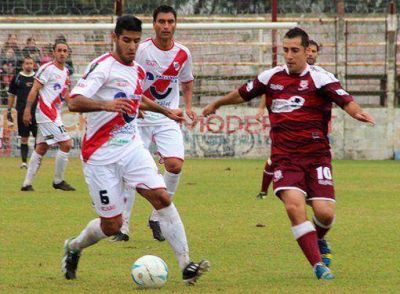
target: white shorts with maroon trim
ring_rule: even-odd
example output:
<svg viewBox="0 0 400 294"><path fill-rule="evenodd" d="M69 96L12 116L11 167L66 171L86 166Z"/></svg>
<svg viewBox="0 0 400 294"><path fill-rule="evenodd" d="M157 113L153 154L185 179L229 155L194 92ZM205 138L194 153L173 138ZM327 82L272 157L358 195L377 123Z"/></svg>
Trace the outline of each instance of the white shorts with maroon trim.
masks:
<svg viewBox="0 0 400 294"><path fill-rule="evenodd" d="M53 145L53 144L61 142L70 140L71 139L68 133L62 124L56 121L54 122L38 123L38 129L36 141L38 145L40 143L45 143L49 145Z"/></svg>
<svg viewBox="0 0 400 294"><path fill-rule="evenodd" d="M158 154L160 155L161 159L170 158L176 158L184 160L184 146L182 133L180 127L176 122L172 124L160 125L146 126L142 126L138 125L139 132L145 147L145 148L149 149L152 142L156 145Z"/></svg>
<svg viewBox="0 0 400 294"><path fill-rule="evenodd" d="M107 218L111 218L121 214L124 209L124 187L140 188L149 189L165 188L165 184L162 176L158 171L158 169L149 151L140 145L132 152L115 163L104 165L96 165L83 163L83 169L86 182L88 185L90 194L97 213L100 217Z"/></svg>

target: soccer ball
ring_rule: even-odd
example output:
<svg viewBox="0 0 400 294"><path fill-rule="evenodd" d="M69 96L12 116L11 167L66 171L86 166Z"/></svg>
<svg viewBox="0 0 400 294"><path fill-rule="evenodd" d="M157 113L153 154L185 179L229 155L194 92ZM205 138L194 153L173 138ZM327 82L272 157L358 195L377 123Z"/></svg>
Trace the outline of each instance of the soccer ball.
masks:
<svg viewBox="0 0 400 294"><path fill-rule="evenodd" d="M139 287L144 288L161 288L166 282L168 278L168 268L165 262L160 258L156 256L150 255L145 255L135 261L131 268L131 276L133 280Z"/></svg>

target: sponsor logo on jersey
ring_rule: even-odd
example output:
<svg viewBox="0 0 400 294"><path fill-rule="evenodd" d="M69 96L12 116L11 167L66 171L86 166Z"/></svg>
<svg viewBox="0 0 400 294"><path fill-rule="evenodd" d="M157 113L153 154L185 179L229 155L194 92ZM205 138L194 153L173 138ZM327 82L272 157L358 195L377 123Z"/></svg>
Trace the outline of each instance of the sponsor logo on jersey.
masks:
<svg viewBox="0 0 400 294"><path fill-rule="evenodd" d="M309 82L307 81L309 80L301 80L299 86L298 90L300 91L308 89Z"/></svg>
<svg viewBox="0 0 400 294"><path fill-rule="evenodd" d="M115 83L116 86L121 87L128 87L130 85L128 81L124 80L116 80Z"/></svg>
<svg viewBox="0 0 400 294"><path fill-rule="evenodd" d="M165 75L157 75L156 78L162 80L176 81L178 78L177 76Z"/></svg>
<svg viewBox="0 0 400 294"><path fill-rule="evenodd" d="M156 88L154 86L150 86L150 92L153 97L159 100L165 99L171 92L172 90L172 88L168 87L164 93L162 93L158 92Z"/></svg>
<svg viewBox="0 0 400 294"><path fill-rule="evenodd" d="M146 79L150 81L154 80L154 75L150 72L146 72Z"/></svg>
<svg viewBox="0 0 400 294"><path fill-rule="evenodd" d="M343 89L339 89L335 91L338 95L343 96L348 95L350 94Z"/></svg>
<svg viewBox="0 0 400 294"><path fill-rule="evenodd" d="M271 82L270 87L272 90L283 90L284 88L284 86L279 84L272 84Z"/></svg>
<svg viewBox="0 0 400 294"><path fill-rule="evenodd" d="M253 89L254 85L253 81L249 81L246 86L247 93L248 92L249 92Z"/></svg>
<svg viewBox="0 0 400 294"><path fill-rule="evenodd" d="M288 99L277 99L273 100L271 108L272 112L276 113L280 113L291 112L295 110L300 109L304 104L305 100L303 97L299 96L293 96Z"/></svg>
<svg viewBox="0 0 400 294"><path fill-rule="evenodd" d="M147 60L145 60L146 64L147 65L153 67L158 67L158 64L156 60L145 59Z"/></svg>
<svg viewBox="0 0 400 294"><path fill-rule="evenodd" d="M135 108L136 108L133 113L123 113L123 117L126 123L130 123L132 121L136 118L137 110L137 109L139 105L141 96L140 95L132 94L128 96L127 94L123 92L119 92L114 95L114 99L123 98L125 98L130 99L134 101Z"/></svg>
<svg viewBox="0 0 400 294"><path fill-rule="evenodd" d="M62 88L60 84L59 83L55 83L53 86L53 89L56 90L60 90Z"/></svg>

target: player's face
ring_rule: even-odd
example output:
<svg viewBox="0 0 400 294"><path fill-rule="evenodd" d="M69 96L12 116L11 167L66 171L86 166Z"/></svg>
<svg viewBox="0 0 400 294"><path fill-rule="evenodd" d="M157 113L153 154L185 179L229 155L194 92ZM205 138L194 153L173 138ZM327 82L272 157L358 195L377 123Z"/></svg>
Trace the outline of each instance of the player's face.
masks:
<svg viewBox="0 0 400 294"><path fill-rule="evenodd" d="M153 22L153 27L155 31L157 39L168 40L172 39L176 28L176 20L173 13L161 13L163 12L159 13L158 14L155 22Z"/></svg>
<svg viewBox="0 0 400 294"><path fill-rule="evenodd" d="M141 32L123 30L121 35L117 36L114 32L112 36L115 46L115 51L120 59L126 64L131 64L135 58L135 55L140 42L141 36Z"/></svg>
<svg viewBox="0 0 400 294"><path fill-rule="evenodd" d="M305 69L307 62L306 64L307 57L306 48L302 46L301 41L301 37L291 38L293 39L284 38L283 44L284 56L285 62L288 68L290 73L301 73Z"/></svg>
<svg viewBox="0 0 400 294"><path fill-rule="evenodd" d="M57 44L57 45L54 51L53 50L53 55L55 58L56 62L61 63L59 64L64 64L69 55L69 49L67 45L65 44Z"/></svg>
<svg viewBox="0 0 400 294"><path fill-rule="evenodd" d="M22 66L24 72L25 72L29 73L33 71L34 65L34 61L31 59L25 59Z"/></svg>
<svg viewBox="0 0 400 294"><path fill-rule="evenodd" d="M311 65L314 65L317 61L318 55L318 51L316 46L314 45L309 45L309 47L307 49L307 63Z"/></svg>

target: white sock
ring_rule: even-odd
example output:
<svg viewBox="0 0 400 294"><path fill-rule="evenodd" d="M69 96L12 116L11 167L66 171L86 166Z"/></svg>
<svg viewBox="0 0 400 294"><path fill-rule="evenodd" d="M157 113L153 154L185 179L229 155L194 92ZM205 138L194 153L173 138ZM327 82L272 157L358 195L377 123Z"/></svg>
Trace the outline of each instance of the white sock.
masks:
<svg viewBox="0 0 400 294"><path fill-rule="evenodd" d="M42 156L40 155L34 150L32 153L29 163L29 165L25 179L23 183L23 186L27 186L32 184L33 177L34 177L38 170L40 166L42 158Z"/></svg>
<svg viewBox="0 0 400 294"><path fill-rule="evenodd" d="M100 218L96 218L96 219L91 220L86 227L80 234L80 235L71 241L69 245L70 249L77 250L81 250L94 244L103 239L107 237L103 232L101 228L100 222L101 222Z"/></svg>
<svg viewBox="0 0 400 294"><path fill-rule="evenodd" d="M55 160L55 168L54 183L57 184L61 183L63 181L64 177L64 173L66 166L68 162L68 153L58 150Z"/></svg>
<svg viewBox="0 0 400 294"><path fill-rule="evenodd" d="M127 189L125 187L124 192L125 204L125 208L123 212L123 222L122 226L120 230L123 233L128 235L129 233L129 226L131 215L132 210L135 200L135 190Z"/></svg>
<svg viewBox="0 0 400 294"><path fill-rule="evenodd" d="M175 193L176 192L180 177L181 173L177 174L171 173L167 171L165 171L164 175L164 179L166 186L167 193L168 193L172 201L173 196ZM150 220L155 221L159 221L159 217L157 212L154 208L150 217Z"/></svg>
<svg viewBox="0 0 400 294"><path fill-rule="evenodd" d="M178 261L180 267L182 270L190 263L188 244L184 227L179 214L174 204L172 203L168 207L158 210L158 213L160 221L160 225L162 233L171 246Z"/></svg>

